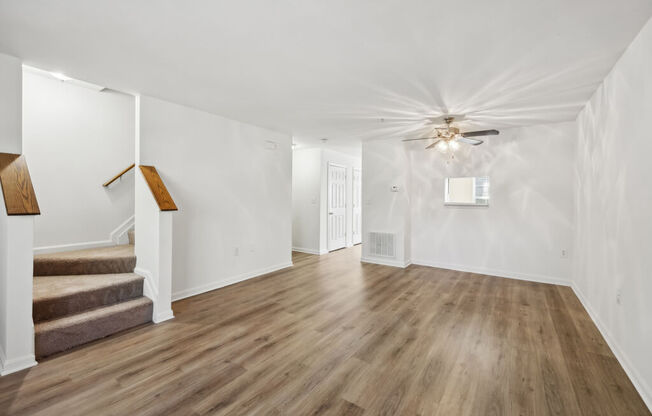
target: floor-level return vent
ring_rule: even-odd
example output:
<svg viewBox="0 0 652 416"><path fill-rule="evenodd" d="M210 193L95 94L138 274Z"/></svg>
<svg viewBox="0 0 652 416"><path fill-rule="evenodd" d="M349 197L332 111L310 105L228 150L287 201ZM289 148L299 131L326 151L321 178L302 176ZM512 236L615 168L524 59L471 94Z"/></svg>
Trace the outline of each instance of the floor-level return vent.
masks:
<svg viewBox="0 0 652 416"><path fill-rule="evenodd" d="M395 234L391 233L371 232L369 234L369 256L395 258Z"/></svg>

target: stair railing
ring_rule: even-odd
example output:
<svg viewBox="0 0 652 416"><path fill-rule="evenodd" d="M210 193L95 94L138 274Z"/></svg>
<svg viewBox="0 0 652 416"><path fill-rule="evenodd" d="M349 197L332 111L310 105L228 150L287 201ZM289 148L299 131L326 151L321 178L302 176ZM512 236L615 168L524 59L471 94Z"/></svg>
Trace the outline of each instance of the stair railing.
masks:
<svg viewBox="0 0 652 416"><path fill-rule="evenodd" d="M132 164L128 167L112 178L108 181L103 184L103 187L107 187L117 180L119 179L125 174L135 167L135 163L133 164Z"/></svg>

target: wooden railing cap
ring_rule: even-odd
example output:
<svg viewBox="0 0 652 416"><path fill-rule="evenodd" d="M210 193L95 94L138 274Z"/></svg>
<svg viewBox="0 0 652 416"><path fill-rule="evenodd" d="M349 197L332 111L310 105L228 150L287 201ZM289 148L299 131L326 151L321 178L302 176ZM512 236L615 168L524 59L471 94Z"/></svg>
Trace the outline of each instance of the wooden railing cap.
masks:
<svg viewBox="0 0 652 416"><path fill-rule="evenodd" d="M40 211L39 207L25 158L22 154L0 153L0 186L2 189L6 210L8 215L40 215Z"/></svg>
<svg viewBox="0 0 652 416"><path fill-rule="evenodd" d="M139 165L140 169L161 211L177 211L178 209L174 201L169 193L158 172L154 166L149 166Z"/></svg>

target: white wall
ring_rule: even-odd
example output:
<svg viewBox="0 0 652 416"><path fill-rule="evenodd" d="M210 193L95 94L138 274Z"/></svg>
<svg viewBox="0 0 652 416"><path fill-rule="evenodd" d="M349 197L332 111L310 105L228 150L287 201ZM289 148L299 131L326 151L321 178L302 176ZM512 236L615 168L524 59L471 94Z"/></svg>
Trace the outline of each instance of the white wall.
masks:
<svg viewBox="0 0 652 416"><path fill-rule="evenodd" d="M180 210L174 214L173 225L172 292L175 299L188 296L291 265L292 221L292 182L291 137L286 135L186 107L147 97L141 97L140 114L140 159L143 165L155 165Z"/></svg>
<svg viewBox="0 0 652 416"><path fill-rule="evenodd" d="M570 279L571 261L573 201L573 184L572 177L575 147L575 123L562 123L501 130L500 135L488 138L480 147L463 146L452 161L446 163L444 156L436 150L424 150L424 143L415 142L407 143L412 175L411 192L412 244L412 263L530 280L568 283ZM490 182L490 200L489 207L444 206L445 177L489 176ZM562 259L562 250L568 255Z"/></svg>
<svg viewBox="0 0 652 416"><path fill-rule="evenodd" d="M22 73L21 63L19 59L8 55L0 54L0 152L22 154L21 127Z"/></svg>
<svg viewBox="0 0 652 416"><path fill-rule="evenodd" d="M35 248L52 250L73 248L78 244L93 246L111 243L109 234L134 214L134 176L132 171L109 188L101 187L103 183L134 162L134 97L108 90L99 92L26 71L23 77L23 146L42 214L35 220Z"/></svg>
<svg viewBox="0 0 652 416"><path fill-rule="evenodd" d="M292 166L292 247L296 250L313 254L320 254L321 194L322 159L322 150L318 148L310 149L297 149L293 151Z"/></svg>
<svg viewBox="0 0 652 416"><path fill-rule="evenodd" d="M393 139L364 142L362 146L362 260L403 267L410 263L411 257L410 196L409 192L410 176L409 159L402 142ZM369 232L392 233L396 235L396 255L394 259L374 258L369 253ZM391 189L395 184L398 188L398 192L392 192Z"/></svg>
<svg viewBox="0 0 652 416"><path fill-rule="evenodd" d="M573 281L575 289L649 407L652 407L652 361L649 356L652 349L652 251L652 187L649 182L652 175L652 139L649 122L652 111L652 22L649 22L622 57L578 118L578 147L575 177L577 186L575 251Z"/></svg>

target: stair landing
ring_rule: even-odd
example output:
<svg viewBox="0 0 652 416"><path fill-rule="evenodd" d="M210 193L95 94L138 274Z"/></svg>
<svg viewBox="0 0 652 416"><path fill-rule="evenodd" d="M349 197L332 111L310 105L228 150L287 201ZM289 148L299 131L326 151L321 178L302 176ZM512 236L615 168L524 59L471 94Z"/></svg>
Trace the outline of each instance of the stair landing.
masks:
<svg viewBox="0 0 652 416"><path fill-rule="evenodd" d="M132 273L136 264L136 259L133 245L118 245L115 246L36 255L34 257L34 276L90 274L123 273Z"/></svg>

